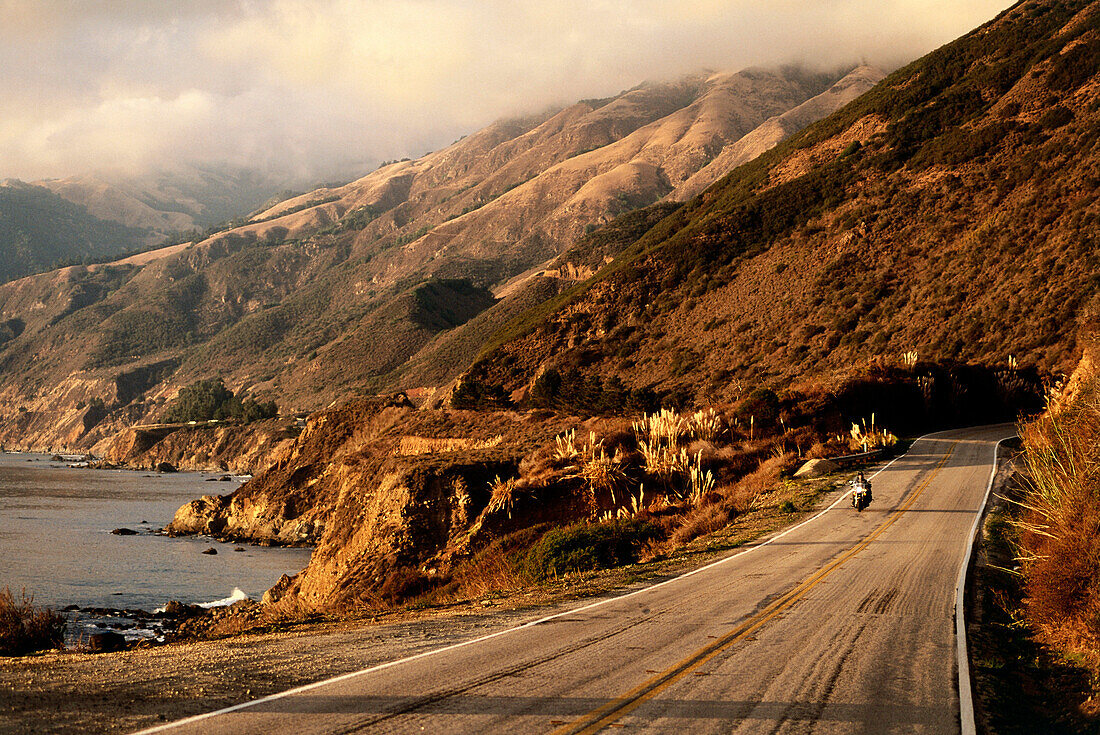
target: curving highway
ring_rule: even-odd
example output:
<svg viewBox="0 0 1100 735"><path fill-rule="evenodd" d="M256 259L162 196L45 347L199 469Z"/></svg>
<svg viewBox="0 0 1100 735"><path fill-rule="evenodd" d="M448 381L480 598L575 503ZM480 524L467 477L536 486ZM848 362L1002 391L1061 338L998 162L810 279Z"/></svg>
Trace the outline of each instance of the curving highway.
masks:
<svg viewBox="0 0 1100 735"><path fill-rule="evenodd" d="M180 733L457 733L575 733L618 732L733 733L959 733L960 722L954 618L955 587L970 531L987 488L997 440L1014 433L1011 424L928 435L874 476L874 504L857 514L841 496L824 512L758 546L735 553L687 575L613 599L596 602L463 643L378 666L265 699L145 731Z"/></svg>

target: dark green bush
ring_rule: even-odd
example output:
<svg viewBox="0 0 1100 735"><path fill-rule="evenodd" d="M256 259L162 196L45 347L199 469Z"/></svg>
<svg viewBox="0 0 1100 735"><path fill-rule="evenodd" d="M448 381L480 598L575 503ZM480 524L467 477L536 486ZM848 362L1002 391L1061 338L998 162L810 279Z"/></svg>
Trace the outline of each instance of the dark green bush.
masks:
<svg viewBox="0 0 1100 735"><path fill-rule="evenodd" d="M521 571L534 580L539 581L567 574L608 568L636 562L640 545L646 541L658 538L663 534L654 522L631 519L594 524L582 523L550 530L529 550L521 563Z"/></svg>
<svg viewBox="0 0 1100 735"><path fill-rule="evenodd" d="M452 395L450 403L453 408L470 410L485 409L497 409L510 407L513 403L501 386L496 384L488 384L471 375L463 379Z"/></svg>
<svg viewBox="0 0 1100 735"><path fill-rule="evenodd" d="M1054 59L1051 70L1046 77L1046 82L1050 88L1059 91L1072 91L1083 85L1086 81L1096 74L1100 60L1100 39L1093 39L1078 44L1068 51L1059 55Z"/></svg>
<svg viewBox="0 0 1100 735"><path fill-rule="evenodd" d="M759 388L752 391L737 407L737 415L746 419L753 417L755 424L768 424L775 421L779 417L780 403L778 396L771 389Z"/></svg>
<svg viewBox="0 0 1100 735"><path fill-rule="evenodd" d="M258 402L252 399L242 399L226 388L223 381L219 379L201 381L182 388L177 398L165 413L164 420L170 422L205 421L215 419L222 420L229 419L247 422L278 416L278 407L274 401Z"/></svg>
<svg viewBox="0 0 1100 735"><path fill-rule="evenodd" d="M605 380L595 374L586 375L576 368L569 368L562 373L552 368L546 371L535 381L527 400L529 406L533 408L544 408L583 415L635 414L652 412L663 406L679 408L690 402L690 398L668 391L659 393L648 387L629 388L616 374Z"/></svg>

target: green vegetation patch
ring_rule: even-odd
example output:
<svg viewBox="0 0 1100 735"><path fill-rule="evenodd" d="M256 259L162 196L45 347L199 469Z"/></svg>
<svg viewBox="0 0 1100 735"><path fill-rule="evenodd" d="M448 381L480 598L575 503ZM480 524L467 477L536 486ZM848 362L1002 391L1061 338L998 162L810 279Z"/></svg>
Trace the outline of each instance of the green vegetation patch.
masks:
<svg viewBox="0 0 1100 735"><path fill-rule="evenodd" d="M521 570L532 579L541 581L565 575L615 567L636 562L642 543L660 538L663 534L660 527L650 521L631 519L596 524L582 523L550 530L530 549L521 563Z"/></svg>
<svg viewBox="0 0 1100 735"><path fill-rule="evenodd" d="M252 399L242 399L226 387L221 379L198 381L181 389L179 395L164 415L164 420L169 423L176 422L219 420L234 420L246 422L275 417L279 413L275 401L259 402Z"/></svg>

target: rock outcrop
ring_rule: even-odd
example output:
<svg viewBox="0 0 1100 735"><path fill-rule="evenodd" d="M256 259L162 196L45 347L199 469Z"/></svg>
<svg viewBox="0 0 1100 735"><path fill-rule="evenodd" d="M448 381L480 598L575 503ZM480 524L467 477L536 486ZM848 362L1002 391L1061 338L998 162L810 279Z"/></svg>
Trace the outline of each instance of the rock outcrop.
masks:
<svg viewBox="0 0 1100 735"><path fill-rule="evenodd" d="M167 530L173 534L207 534L221 539L317 547L307 568L297 575L283 580L267 594L267 601L294 594L307 604L339 608L372 598L395 569L423 568L428 575L445 571L453 555L465 553L484 533L508 531L511 513L504 507L489 508L493 480L513 476L523 458L565 428L569 419L535 420L516 412L417 411L403 400L373 399L353 403L312 416L302 434L278 460L232 494L204 496L180 508ZM582 516L587 511L566 491L523 508L523 524Z"/></svg>

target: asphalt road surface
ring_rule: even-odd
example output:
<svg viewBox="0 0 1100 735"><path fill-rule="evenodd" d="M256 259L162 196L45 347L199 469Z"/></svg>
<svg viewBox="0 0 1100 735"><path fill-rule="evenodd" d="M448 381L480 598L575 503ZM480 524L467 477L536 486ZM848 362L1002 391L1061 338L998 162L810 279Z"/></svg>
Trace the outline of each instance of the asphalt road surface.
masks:
<svg viewBox="0 0 1100 735"><path fill-rule="evenodd" d="M844 498L821 515L770 541L654 587L574 609L472 641L379 666L237 708L164 726L171 733L419 733L585 733L601 731L699 733L954 733L960 732L953 610L956 581L970 529L985 492L997 440L1014 432L1010 425L940 433L926 437L874 477L874 503L858 514Z"/></svg>

